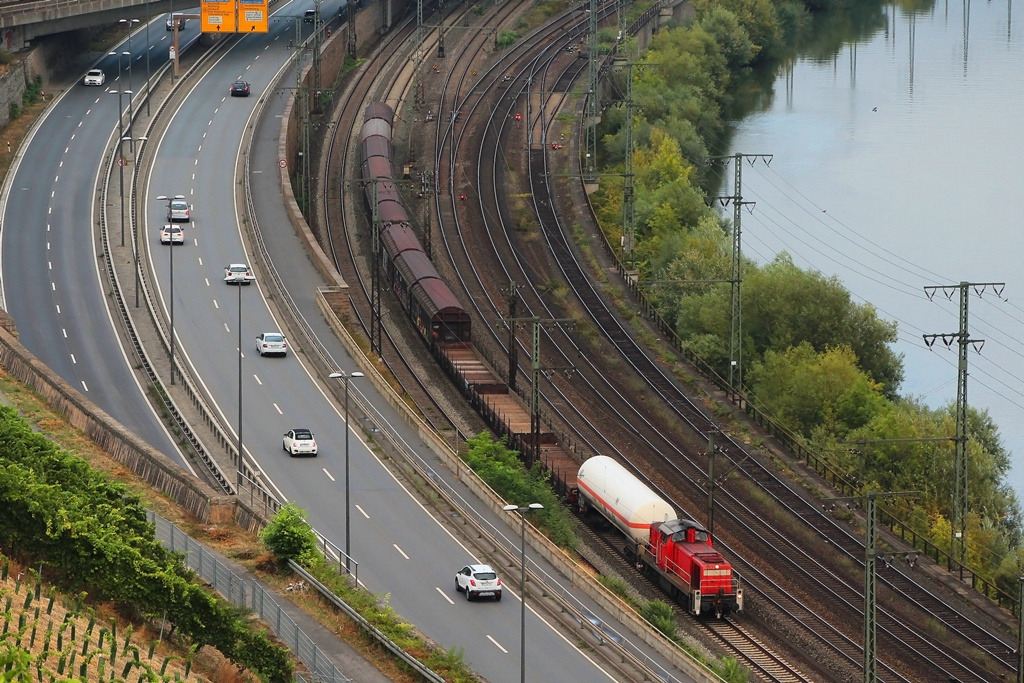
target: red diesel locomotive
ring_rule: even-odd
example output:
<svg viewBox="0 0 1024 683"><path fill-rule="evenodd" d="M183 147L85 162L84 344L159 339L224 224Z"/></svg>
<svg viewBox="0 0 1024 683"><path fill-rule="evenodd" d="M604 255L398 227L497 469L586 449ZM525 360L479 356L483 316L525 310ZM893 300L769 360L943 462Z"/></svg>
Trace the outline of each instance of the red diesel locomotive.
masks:
<svg viewBox="0 0 1024 683"><path fill-rule="evenodd" d="M594 456L583 463L578 472L576 502L581 511L592 507L630 539L629 549L635 556L639 570L657 575L662 588L694 614L714 613L716 617L743 610L743 591L738 577L734 574L731 566L712 545L711 533L694 521L677 518L672 507L612 458L605 456Z"/></svg>

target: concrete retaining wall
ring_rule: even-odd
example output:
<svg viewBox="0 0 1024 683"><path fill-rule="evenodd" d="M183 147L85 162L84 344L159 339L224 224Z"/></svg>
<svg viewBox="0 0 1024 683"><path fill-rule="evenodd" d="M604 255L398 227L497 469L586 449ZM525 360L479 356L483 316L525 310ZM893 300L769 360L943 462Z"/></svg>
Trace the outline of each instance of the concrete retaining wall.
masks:
<svg viewBox="0 0 1024 683"><path fill-rule="evenodd" d="M233 498L219 494L146 443L72 387L31 354L4 326L0 326L0 365L15 378L37 392L48 405L100 447L108 455L172 499L202 523L231 523L234 518L235 503Z"/></svg>

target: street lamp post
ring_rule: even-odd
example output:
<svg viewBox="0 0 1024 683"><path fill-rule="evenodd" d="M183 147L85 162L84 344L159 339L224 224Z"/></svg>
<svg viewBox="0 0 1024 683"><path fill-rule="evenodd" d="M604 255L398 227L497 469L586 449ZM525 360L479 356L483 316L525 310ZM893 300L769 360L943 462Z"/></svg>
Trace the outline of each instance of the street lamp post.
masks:
<svg viewBox="0 0 1024 683"><path fill-rule="evenodd" d="M521 521L521 634L520 679L521 683L525 683L525 629L526 595L525 573L526 565L525 542L525 514L535 510L543 509L543 505L539 503L531 503L523 508L514 504L504 506L504 511L515 512L519 514Z"/></svg>
<svg viewBox="0 0 1024 683"><path fill-rule="evenodd" d="M121 212L121 246L124 247L124 193L123 170L124 159L123 150L123 141L124 137L123 124L123 111L122 94L123 90L120 83L121 73L121 57L123 53L114 52L110 52L109 55L116 55L118 58L118 82L119 88L116 92L118 96L119 131L118 152L118 161L120 182Z"/></svg>
<svg viewBox="0 0 1024 683"><path fill-rule="evenodd" d="M139 307L139 298L140 282L141 266L139 257L138 226L134 224L133 235L134 255L135 263L135 307ZM137 140L133 140L131 144L134 145L134 141L143 142L149 139L147 136L141 136ZM133 153L133 161L137 164L137 155ZM123 198L122 203L123 206Z"/></svg>
<svg viewBox="0 0 1024 683"><path fill-rule="evenodd" d="M346 522L345 537L346 572L351 575L350 518L350 478L349 419L349 385L351 379L363 377L363 372L355 371L347 374L339 372L332 373L328 376L333 379L344 379L345 390L344 399L345 445L345 518Z"/></svg>
<svg viewBox="0 0 1024 683"><path fill-rule="evenodd" d="M170 321L170 384L174 385L175 381L174 352L175 345L174 330L174 296L173 292L174 288L173 250L173 237L171 237L169 244L169 267L170 275L169 279L170 283L169 305ZM160 195L157 198L158 201L168 201L168 213L170 210L170 202L175 199L185 199L184 195L179 194L174 196Z"/></svg>
<svg viewBox="0 0 1024 683"><path fill-rule="evenodd" d="M151 46L149 40L149 26L152 21L147 21L146 26L146 101L147 117L151 115L150 108L150 56Z"/></svg>
<svg viewBox="0 0 1024 683"><path fill-rule="evenodd" d="M237 336L238 340L238 433L237 454L236 486L237 490L241 490L242 480L243 452L243 444L242 435L243 431L242 412L242 359L243 355L242 346L242 301L241 296L242 282L236 282L238 289L238 332Z"/></svg>
<svg viewBox="0 0 1024 683"><path fill-rule="evenodd" d="M128 68L129 88L127 92L130 94L132 90L132 76L131 37L133 24L139 24L139 19L120 19L118 22L126 24L127 30L127 39L129 60L128 61ZM133 121L131 97L129 95L129 136L133 138Z"/></svg>

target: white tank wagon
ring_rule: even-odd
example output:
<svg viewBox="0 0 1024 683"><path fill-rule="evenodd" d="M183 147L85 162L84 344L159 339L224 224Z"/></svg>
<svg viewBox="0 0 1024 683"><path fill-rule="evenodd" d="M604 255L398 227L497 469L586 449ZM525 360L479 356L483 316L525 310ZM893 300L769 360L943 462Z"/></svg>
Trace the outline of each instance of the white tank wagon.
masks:
<svg viewBox="0 0 1024 683"><path fill-rule="evenodd" d="M615 460L607 456L594 456L585 461L578 471L577 485L579 494L578 505L582 511L591 506L634 542L642 544L649 541L651 524L676 519L677 515L672 506L662 499Z"/></svg>

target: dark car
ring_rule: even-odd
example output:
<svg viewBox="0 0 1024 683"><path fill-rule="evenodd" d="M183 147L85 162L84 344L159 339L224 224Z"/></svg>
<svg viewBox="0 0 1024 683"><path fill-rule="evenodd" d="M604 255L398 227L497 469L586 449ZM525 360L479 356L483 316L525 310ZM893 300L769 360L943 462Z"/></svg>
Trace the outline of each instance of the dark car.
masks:
<svg viewBox="0 0 1024 683"><path fill-rule="evenodd" d="M315 9L309 9L304 12L303 18L303 23L313 23L316 18L317 14Z"/></svg>
<svg viewBox="0 0 1024 683"><path fill-rule="evenodd" d="M250 86L248 82L242 81L237 81L231 84L230 92L231 96L236 96L247 97L250 92Z"/></svg>
<svg viewBox="0 0 1024 683"><path fill-rule="evenodd" d="M174 30L174 19L170 16L168 16L165 23L167 32ZM182 17L177 17L177 27L178 31L182 31L185 29L186 19Z"/></svg>

